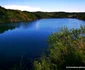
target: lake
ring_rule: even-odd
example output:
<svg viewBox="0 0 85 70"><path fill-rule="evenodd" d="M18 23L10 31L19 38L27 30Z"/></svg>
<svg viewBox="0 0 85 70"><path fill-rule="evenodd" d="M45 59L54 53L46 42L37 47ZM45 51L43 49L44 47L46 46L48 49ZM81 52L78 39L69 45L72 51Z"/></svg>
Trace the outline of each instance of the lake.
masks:
<svg viewBox="0 0 85 70"><path fill-rule="evenodd" d="M6 66L14 62L15 63L21 59L21 56L23 56L23 58L27 60L38 57L40 56L42 52L47 50L48 46L47 42L49 35L53 33L54 32L58 31L60 29L58 28L67 27L70 29L75 28L73 29L80 28L80 25L85 25L85 21L80 20L76 19L64 18L61 19L44 19L28 22L15 23L9 24L0 24L0 67L4 66L5 63L6 65Z"/></svg>

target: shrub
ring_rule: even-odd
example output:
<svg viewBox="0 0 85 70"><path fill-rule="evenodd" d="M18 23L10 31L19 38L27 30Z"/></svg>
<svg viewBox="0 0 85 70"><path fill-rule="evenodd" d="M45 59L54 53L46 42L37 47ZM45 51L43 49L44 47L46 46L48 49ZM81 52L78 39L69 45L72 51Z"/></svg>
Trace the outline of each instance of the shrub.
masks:
<svg viewBox="0 0 85 70"><path fill-rule="evenodd" d="M38 67L37 68L36 70L63 70L66 69L66 66L84 66L85 64L85 35L84 37L85 31L85 26L81 26L80 29L74 29L68 30L68 28L64 28L59 31L60 32L54 33L51 35L50 36L48 40L49 46L49 52L48 56L44 56L46 57L42 59L39 60L41 61L35 61L34 63L34 67ZM45 65L46 66L47 66L48 69L46 69ZM47 58L50 60L45 59ZM41 63L45 62L44 63L44 64Z"/></svg>

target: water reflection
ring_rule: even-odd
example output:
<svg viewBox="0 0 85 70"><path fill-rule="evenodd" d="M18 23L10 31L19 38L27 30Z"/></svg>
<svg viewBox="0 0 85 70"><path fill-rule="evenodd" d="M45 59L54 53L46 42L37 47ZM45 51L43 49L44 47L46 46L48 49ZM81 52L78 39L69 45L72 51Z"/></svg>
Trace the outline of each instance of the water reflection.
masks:
<svg viewBox="0 0 85 70"><path fill-rule="evenodd" d="M10 30L15 29L15 26L6 24L1 24L0 27L0 33L4 33L6 31Z"/></svg>
<svg viewBox="0 0 85 70"><path fill-rule="evenodd" d="M4 62L9 62L7 61L13 62L17 62L18 58L19 60L22 54L23 55L25 59L26 58L32 58L32 59L36 57L40 56L44 48L45 51L48 47L47 40L50 34L54 32L58 31L59 28L64 27L68 27L69 29L74 28L80 28L80 25L85 25L85 21L81 21L76 19L43 19L39 20L30 22L23 23L25 22L20 23L8 24L4 24L0 25L0 58L1 56L0 61L1 64L2 62L2 58Z"/></svg>

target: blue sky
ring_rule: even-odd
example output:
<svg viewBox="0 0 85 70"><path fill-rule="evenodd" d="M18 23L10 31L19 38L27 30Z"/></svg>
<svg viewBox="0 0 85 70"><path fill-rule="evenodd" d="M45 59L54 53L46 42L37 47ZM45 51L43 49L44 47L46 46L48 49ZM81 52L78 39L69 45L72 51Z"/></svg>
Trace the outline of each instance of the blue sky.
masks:
<svg viewBox="0 0 85 70"><path fill-rule="evenodd" d="M85 0L1 0L0 3L0 5L8 9L18 9L24 11L22 10L31 11L52 11L50 12L55 11L60 11L73 12L85 12Z"/></svg>

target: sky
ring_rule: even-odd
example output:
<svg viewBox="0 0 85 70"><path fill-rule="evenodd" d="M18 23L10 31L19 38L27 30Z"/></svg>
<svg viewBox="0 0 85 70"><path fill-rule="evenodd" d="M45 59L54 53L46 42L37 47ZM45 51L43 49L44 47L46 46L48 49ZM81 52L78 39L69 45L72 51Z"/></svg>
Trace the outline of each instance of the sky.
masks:
<svg viewBox="0 0 85 70"><path fill-rule="evenodd" d="M24 11L33 11L31 12L35 11L39 11L50 12L57 12L61 11L66 12L85 12L85 0L1 0L0 2L0 6L4 7L8 9L16 9Z"/></svg>

